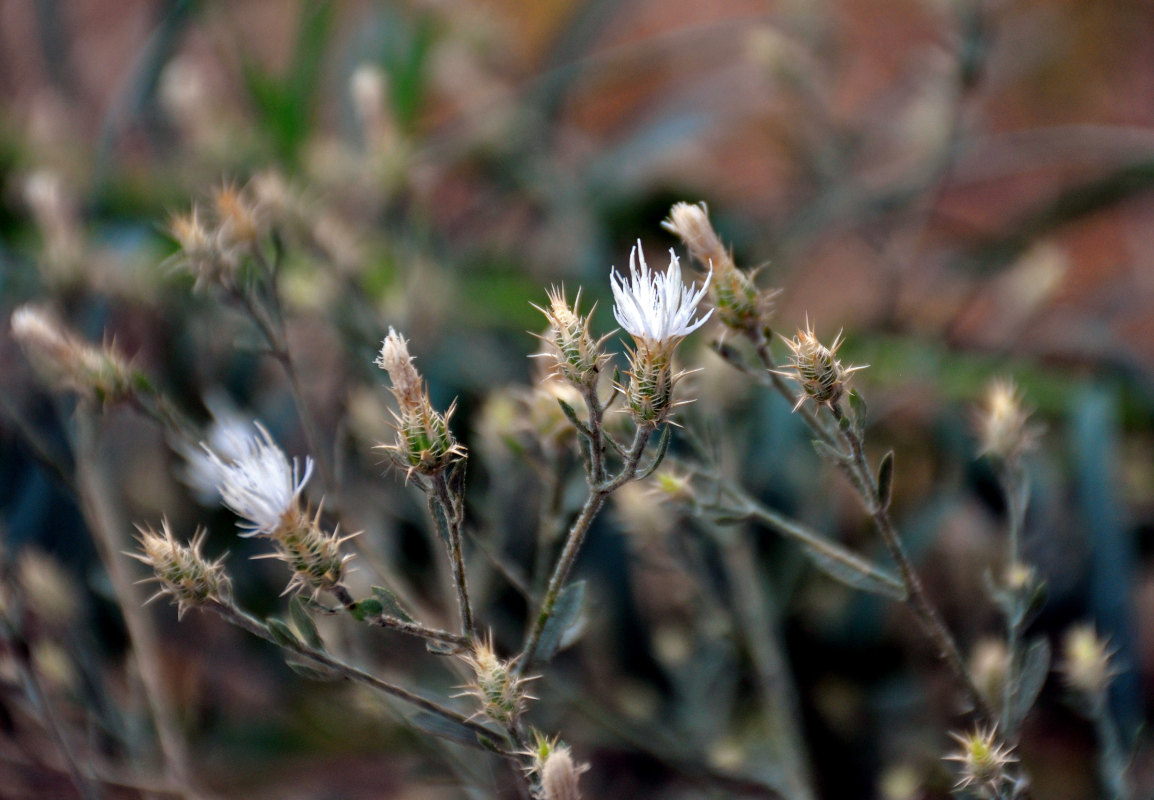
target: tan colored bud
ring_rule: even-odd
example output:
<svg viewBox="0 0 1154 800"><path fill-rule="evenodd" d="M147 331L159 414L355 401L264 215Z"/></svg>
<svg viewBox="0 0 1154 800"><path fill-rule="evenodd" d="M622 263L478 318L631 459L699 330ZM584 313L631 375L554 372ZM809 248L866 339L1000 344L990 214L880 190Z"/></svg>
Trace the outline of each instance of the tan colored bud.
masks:
<svg viewBox="0 0 1154 800"><path fill-rule="evenodd" d="M567 746L558 746L553 748L545 759L541 771L541 783L542 795L545 800L580 800L581 795L578 786L579 775L588 769L587 765L576 765Z"/></svg>
<svg viewBox="0 0 1154 800"><path fill-rule="evenodd" d="M552 288L548 293L550 307L546 309L533 305L546 316L550 326L549 332L539 337L547 346L547 351L539 355L552 359L552 375L568 381L579 388L595 386L602 366L607 358L601 351L602 339L594 339L590 331L592 313L582 317L578 312L580 293L572 308L568 305L563 289Z"/></svg>
<svg viewBox="0 0 1154 800"><path fill-rule="evenodd" d="M473 672L474 680L465 686L463 694L476 698L484 714L502 725L513 724L524 711L528 700L535 699L525 692L525 684L536 677L521 677L517 675L510 661L503 660L497 656L491 641L482 641L474 646L472 652L459 656Z"/></svg>
<svg viewBox="0 0 1154 800"><path fill-rule="evenodd" d="M1103 695L1116 672L1111 663L1111 654L1106 641L1100 638L1091 623L1073 627L1067 631L1063 639L1063 661L1060 668L1067 684L1073 690L1094 697Z"/></svg>
<svg viewBox="0 0 1154 800"><path fill-rule="evenodd" d="M354 556L342 553L342 544L359 534L340 536L339 529L330 533L323 530L320 524L321 510L310 518L307 512L291 509L283 515L280 526L271 534L278 552L263 557L271 557L283 561L291 567L293 575L285 590L286 594L295 591L309 591L314 597L322 590L332 591L343 583L347 562Z"/></svg>
<svg viewBox="0 0 1154 800"><path fill-rule="evenodd" d="M33 366L48 381L83 394L89 394L102 402L113 402L124 399L133 393L134 372L125 358L111 344L96 348L83 341L65 328L50 313L26 304L13 312L11 319L12 336L20 343Z"/></svg>
<svg viewBox="0 0 1154 800"><path fill-rule="evenodd" d="M138 541L142 552L127 554L153 568L160 589L148 602L168 593L178 607L178 618L190 608L216 601L223 601L231 595L231 583L224 570L223 557L215 562L207 560L200 551L207 533L205 529L199 529L187 546L176 541L166 521L163 521L160 533L151 528L139 528Z"/></svg>
<svg viewBox="0 0 1154 800"><path fill-rule="evenodd" d="M996 379L988 384L983 404L978 410L975 419L980 441L980 455L991 455L1009 462L1015 461L1025 452L1033 447L1039 432L1037 428L1029 424L1030 411L1023 407L1019 391L1012 381L1005 379Z"/></svg>
<svg viewBox="0 0 1154 800"><path fill-rule="evenodd" d="M840 332L830 347L822 346L808 322L805 330L799 330L795 338L785 342L791 351L790 371L782 371L778 373L795 380L803 390L793 410L799 409L806 399L812 399L820 405L836 406L845 392L853 373L867 367L863 366L844 366L835 354L843 342Z"/></svg>

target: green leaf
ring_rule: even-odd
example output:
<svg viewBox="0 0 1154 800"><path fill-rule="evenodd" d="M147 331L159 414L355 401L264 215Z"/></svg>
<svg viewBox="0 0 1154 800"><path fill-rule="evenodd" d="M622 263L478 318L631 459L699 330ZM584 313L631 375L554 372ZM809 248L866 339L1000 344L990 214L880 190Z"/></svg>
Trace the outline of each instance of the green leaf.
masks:
<svg viewBox="0 0 1154 800"><path fill-rule="evenodd" d="M820 439L815 439L810 442L814 449L820 457L837 463L841 463L845 461L845 455L838 450Z"/></svg>
<svg viewBox="0 0 1154 800"><path fill-rule="evenodd" d="M355 604L351 610L355 618L359 621L363 621L368 618L377 617L381 615L384 611L384 607L381 601L374 597L363 599Z"/></svg>
<svg viewBox="0 0 1154 800"><path fill-rule="evenodd" d="M1044 685L1049 672L1051 653L1049 642L1044 637L1038 637L1032 640L1023 657L1021 671L1017 678L1017 684L1012 693L1007 723L1008 733L1016 731L1028 714Z"/></svg>
<svg viewBox="0 0 1154 800"><path fill-rule="evenodd" d="M395 594L387 588L379 586L373 586L371 590L374 598L381 603L383 613L401 620L405 622L414 622L413 618L407 612L402 606Z"/></svg>
<svg viewBox="0 0 1154 800"><path fill-rule="evenodd" d="M863 397L855 390L851 390L848 396L850 408L853 416L853 420L855 428L859 434L864 430L868 412L868 407Z"/></svg>
<svg viewBox="0 0 1154 800"><path fill-rule="evenodd" d="M803 550L817 568L831 578L852 588L902 601L906 599L907 593L900 581L894 576L848 551L841 552L840 557L836 557L812 545L801 543ZM841 551L840 547L831 543L826 543L827 547Z"/></svg>
<svg viewBox="0 0 1154 800"><path fill-rule="evenodd" d="M658 443L656 452L651 463L636 475L636 480L642 480L650 476L661 464L667 452L671 436L672 425L666 425L663 429Z"/></svg>
<svg viewBox="0 0 1154 800"><path fill-rule="evenodd" d="M573 407L563 399L558 398L557 401L561 409L565 415L578 431L584 436L588 436L590 432L583 422L581 421Z"/></svg>
<svg viewBox="0 0 1154 800"><path fill-rule="evenodd" d="M433 655L448 656L454 655L462 651L462 647L444 642L430 640L426 640L426 650Z"/></svg>
<svg viewBox="0 0 1154 800"><path fill-rule="evenodd" d="M294 626L299 634L308 645L317 650L324 650L324 644L315 623L301 599L300 595L295 595L290 601L289 605L290 615Z"/></svg>
<svg viewBox="0 0 1154 800"><path fill-rule="evenodd" d="M285 663L294 673L311 680L324 682L338 680L341 676L338 671L316 662L308 662L289 657Z"/></svg>
<svg viewBox="0 0 1154 800"><path fill-rule="evenodd" d="M290 626L285 622L278 618L270 618L266 621L266 625L274 641L279 645L285 647L301 647L302 643Z"/></svg>
<svg viewBox="0 0 1154 800"><path fill-rule="evenodd" d="M892 490L894 470L894 452L891 448L883 457L878 469L877 482L877 501L881 510L888 510L892 499Z"/></svg>
<svg viewBox="0 0 1154 800"><path fill-rule="evenodd" d="M579 624L585 591L585 581L579 581L564 588L558 597L551 616L545 625L539 641L536 660L542 663L548 662L556 654L567 634Z"/></svg>
<svg viewBox="0 0 1154 800"><path fill-rule="evenodd" d="M480 749L485 749L478 740L476 733L471 729L454 721L433 713L421 711L408 719L410 723L425 733L463 745Z"/></svg>

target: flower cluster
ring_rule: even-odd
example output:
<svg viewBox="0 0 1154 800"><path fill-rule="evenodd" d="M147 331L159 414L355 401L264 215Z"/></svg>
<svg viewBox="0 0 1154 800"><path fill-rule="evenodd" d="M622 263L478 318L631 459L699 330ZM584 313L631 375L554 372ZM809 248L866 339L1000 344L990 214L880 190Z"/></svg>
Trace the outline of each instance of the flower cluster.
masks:
<svg viewBox="0 0 1154 800"><path fill-rule="evenodd" d="M392 455L397 464L409 474L415 472L433 476L465 458L465 449L454 438L448 426L455 404L442 415L432 407L426 387L409 354L406 340L390 327L375 363L389 375L392 392L398 403L398 410L393 414L396 422L397 438L393 444L379 446Z"/></svg>

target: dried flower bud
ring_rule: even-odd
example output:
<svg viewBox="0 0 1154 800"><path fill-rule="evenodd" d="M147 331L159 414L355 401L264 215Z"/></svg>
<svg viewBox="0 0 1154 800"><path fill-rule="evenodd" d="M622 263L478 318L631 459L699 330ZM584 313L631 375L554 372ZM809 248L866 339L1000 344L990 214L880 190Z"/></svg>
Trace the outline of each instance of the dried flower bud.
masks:
<svg viewBox="0 0 1154 800"><path fill-rule="evenodd" d="M961 773L955 789L965 789L971 786L977 785L997 795L1002 786L1012 780L1008 770L1009 765L1018 761L1011 748L1000 741L995 728L986 729L977 728L966 735L951 733L951 737L955 739L961 747L960 751L945 757L945 760L956 761L961 765Z"/></svg>
<svg viewBox="0 0 1154 800"><path fill-rule="evenodd" d="M852 373L867 367L865 365L845 367L836 357L836 353L843 342L840 332L829 348L821 344L807 320L806 330L799 330L794 340L785 340L791 351L790 371L781 371L777 373L797 381L803 391L794 407L795 412L808 399L812 399L820 405L836 406L847 389Z"/></svg>
<svg viewBox="0 0 1154 800"><path fill-rule="evenodd" d="M481 707L480 711L495 721L504 725L512 724L525 710L526 702L534 698L525 692L524 684L536 677L518 677L511 662L500 659L496 654L491 642L482 641L474 646L473 652L459 656L474 672L474 681L465 686L462 695L471 695L479 701Z"/></svg>
<svg viewBox="0 0 1154 800"><path fill-rule="evenodd" d="M17 580L27 605L40 621L53 628L63 629L76 619L81 602L77 592L77 581L52 557L36 549L26 548L20 555L17 565Z"/></svg>
<svg viewBox="0 0 1154 800"><path fill-rule="evenodd" d="M217 233L218 242L222 251L226 252L233 248L245 248L255 246L264 229L255 205L243 190L231 183L226 183L214 192L213 199L219 221Z"/></svg>
<svg viewBox="0 0 1154 800"><path fill-rule="evenodd" d="M440 472L464 458L465 448L456 441L449 428L448 422L455 408L455 403L442 415L432 407L422 378L412 363L405 340L390 327L389 335L384 339L381 351L375 363L389 374L392 392L398 401L398 411L394 413L397 432L395 444L378 446L392 454L397 463L410 473L414 471L429 475Z"/></svg>
<svg viewBox="0 0 1154 800"><path fill-rule="evenodd" d="M1099 637L1090 623L1073 627L1067 631L1063 639L1063 661L1061 669L1068 686L1075 691L1096 699L1103 696L1116 672L1111 663L1112 651L1108 650L1107 642Z"/></svg>
<svg viewBox="0 0 1154 800"><path fill-rule="evenodd" d="M1019 390L1011 380L999 379L988 384L984 402L977 412L975 420L980 442L980 455L991 455L1012 463L1033 446L1039 432L1035 426L1029 425L1030 412L1022 406Z"/></svg>
<svg viewBox="0 0 1154 800"><path fill-rule="evenodd" d="M725 248L710 222L706 203L694 205L680 201L671 208L670 216L661 224L684 242L691 254L703 267L712 271L715 277L710 286L710 298L721 322L731 329L741 331L754 331L765 324L772 312L773 301L780 290L765 291L759 290L753 280L753 276L738 269L731 255Z"/></svg>
<svg viewBox="0 0 1154 800"><path fill-rule="evenodd" d="M127 554L149 565L155 572L155 580L161 588L149 601L166 594L171 595L178 608L178 617L182 616L188 608L226 600L231 594L231 584L223 565L224 558L210 562L199 552L208 531L199 528L188 545L177 543L166 521L162 521L161 532L139 526L138 540L143 554L131 553Z"/></svg>
<svg viewBox="0 0 1154 800"><path fill-rule="evenodd" d="M11 326L13 337L20 342L33 366L49 381L84 394L90 394L102 402L113 402L127 398L133 392L135 374L124 357L110 343L98 349L81 340L65 328L45 311L25 304L12 313Z"/></svg>
<svg viewBox="0 0 1154 800"><path fill-rule="evenodd" d="M592 312L583 317L578 314L580 292L572 308L568 305L563 289L553 288L547 292L550 302L549 310L533 305L545 315L550 324L550 330L544 335L539 337L548 347L548 351L539 355L553 359L552 375L566 380L580 388L596 386L601 367L607 358L601 351L603 339L594 339L590 331Z"/></svg>
<svg viewBox="0 0 1154 800"><path fill-rule="evenodd" d="M359 534L353 534L342 537L338 529L330 533L323 530L320 524L321 509L311 519L307 512L287 513L272 537L278 552L260 558L269 557L278 559L288 564L293 569L293 575L284 593L288 594L294 591L309 591L314 598L323 590L332 591L343 583L346 564L354 555L342 553L341 545Z"/></svg>

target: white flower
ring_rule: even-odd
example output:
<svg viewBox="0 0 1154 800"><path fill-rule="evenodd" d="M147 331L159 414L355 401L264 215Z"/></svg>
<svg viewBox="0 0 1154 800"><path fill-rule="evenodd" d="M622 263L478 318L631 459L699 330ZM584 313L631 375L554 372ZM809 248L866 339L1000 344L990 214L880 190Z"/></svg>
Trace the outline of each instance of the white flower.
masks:
<svg viewBox="0 0 1154 800"><path fill-rule="evenodd" d="M180 477L193 491L201 505L214 505L219 499L218 487L225 476L219 467L218 463L232 464L245 456L249 442L257 433L253 422L239 411L227 396L218 391L211 391L204 400L212 416L212 421L205 432L206 441L199 448L183 440L176 441L173 446L187 463Z"/></svg>
<svg viewBox="0 0 1154 800"><path fill-rule="evenodd" d="M639 239L630 256L630 269L631 277L628 281L615 270L611 270L611 281L614 298L614 314L617 322L640 343L661 349L670 348L686 336L704 324L712 313L712 308L703 318L693 320L698 304L705 295L712 273L707 275L701 289L696 289L695 283L686 288L683 282L678 258L670 248L671 261L665 273L653 273L646 263ZM640 255L640 270L636 265Z"/></svg>
<svg viewBox="0 0 1154 800"><path fill-rule="evenodd" d="M246 442L242 452L235 460L227 462L203 444L219 473L218 487L223 504L243 519L238 525L248 531L241 536L274 535L287 511L299 512L299 496L313 471L313 460L306 457L302 477L295 457L291 463L263 426L255 422L259 433Z"/></svg>

